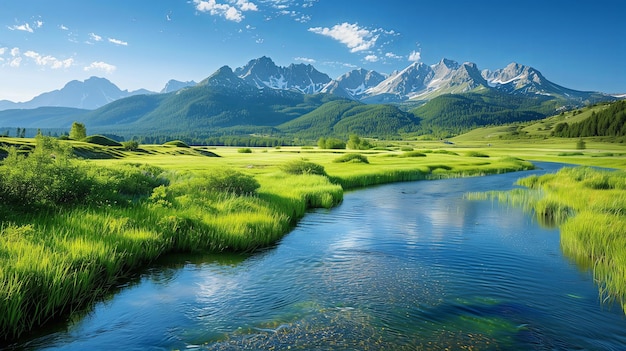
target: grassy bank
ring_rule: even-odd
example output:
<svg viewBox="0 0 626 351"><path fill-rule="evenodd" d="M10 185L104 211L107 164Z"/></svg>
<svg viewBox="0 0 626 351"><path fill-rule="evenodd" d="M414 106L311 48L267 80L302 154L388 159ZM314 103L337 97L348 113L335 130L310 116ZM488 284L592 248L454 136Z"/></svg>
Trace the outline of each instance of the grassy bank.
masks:
<svg viewBox="0 0 626 351"><path fill-rule="evenodd" d="M542 176L533 176L519 180L518 184L527 187L528 191L520 189L508 192L496 192L485 194L470 194L470 198L481 198L492 197L533 212L540 223L559 226L561 230L561 248L564 254L575 262L583 270L591 270L600 291L602 302L617 302L626 312L626 170L609 171L586 167L577 168L565 168L556 173Z"/></svg>
<svg viewBox="0 0 626 351"><path fill-rule="evenodd" d="M430 152L408 153L396 149L371 151L355 158L336 161L344 155L332 150L288 149L255 149L243 154L235 149L180 148L169 146L145 146L136 151L72 143L61 143L48 138L34 140L21 140L20 148L5 147L7 156L0 167L0 212L2 219L0 230L0 312L0 340L12 340L50 321L65 318L74 311L85 308L133 272L164 254L176 252L211 251L250 251L276 243L305 213L308 208L334 206L342 201L344 189L388 182L488 174L532 168L530 163L508 157L491 157L452 152ZM320 172L313 172L308 168L284 167L291 163L315 165ZM70 157L77 149L81 155L96 155L95 159L81 160Z"/></svg>

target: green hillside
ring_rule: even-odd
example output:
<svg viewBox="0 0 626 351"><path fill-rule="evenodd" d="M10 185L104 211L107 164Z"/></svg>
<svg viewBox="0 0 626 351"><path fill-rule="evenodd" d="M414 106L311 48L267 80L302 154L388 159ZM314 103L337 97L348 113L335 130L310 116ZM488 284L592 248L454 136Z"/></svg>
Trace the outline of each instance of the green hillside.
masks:
<svg viewBox="0 0 626 351"><path fill-rule="evenodd" d="M370 105L350 100L338 100L327 103L305 115L280 125L278 129L285 133L307 139L316 139L322 136L330 135L344 137L353 134L357 134L370 137L396 137L403 132L410 132L416 130L419 122L411 113L402 111L395 106L387 105Z"/></svg>
<svg viewBox="0 0 626 351"><path fill-rule="evenodd" d="M477 127L535 120L541 119L554 113L561 105L560 101L548 96L539 95L531 97L516 95L510 95L491 90L480 91L460 94L448 94L437 97L425 104L410 111L422 120L422 129L425 133L442 131L455 134L461 133Z"/></svg>
<svg viewBox="0 0 626 351"><path fill-rule="evenodd" d="M554 135L556 126L560 124L577 125L581 125L595 116L605 115L607 111L612 111L619 110L619 106L624 107L625 101L612 103L595 105L554 115L540 120L506 124L498 126L485 127L481 127L473 129L468 132L458 136L452 139L458 141L481 140L490 141L504 139L504 140L536 138L537 139L544 139ZM614 116L617 114L610 114Z"/></svg>
<svg viewBox="0 0 626 351"><path fill-rule="evenodd" d="M599 111L592 111L589 117L581 121L576 122L572 121L556 124L552 133L553 135L563 137L590 137L595 136L622 137L626 136L626 101L620 101L610 105L606 108Z"/></svg>
<svg viewBox="0 0 626 351"><path fill-rule="evenodd" d="M337 98L326 94L308 95L292 92L267 89L237 89L225 87L215 87L206 85L182 90L175 93L137 96L116 101L86 115L85 120L87 127L102 127L113 128L112 132L127 132L132 131L136 134L147 133L183 133L192 132L215 133L221 129L239 126L275 126L307 113L327 102Z"/></svg>

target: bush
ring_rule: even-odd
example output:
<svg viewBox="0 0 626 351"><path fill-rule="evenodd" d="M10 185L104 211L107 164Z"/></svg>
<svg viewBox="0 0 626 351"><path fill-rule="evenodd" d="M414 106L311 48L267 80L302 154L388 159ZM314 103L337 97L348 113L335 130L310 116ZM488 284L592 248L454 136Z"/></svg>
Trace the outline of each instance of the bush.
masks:
<svg viewBox="0 0 626 351"><path fill-rule="evenodd" d="M104 146L119 147L123 146L122 144L114 140L104 136L100 135L93 135L87 137L83 139L83 141L89 143Z"/></svg>
<svg viewBox="0 0 626 351"><path fill-rule="evenodd" d="M0 167L0 201L9 204L26 209L32 206L50 206L60 204L69 204L83 201L91 189L92 183L84 169L78 166L70 157L71 150L67 147L61 147L56 140L49 137L37 136L36 141L36 147L28 156L21 154L14 148L9 149L7 156Z"/></svg>
<svg viewBox="0 0 626 351"><path fill-rule="evenodd" d="M237 195L253 195L260 186L259 182L251 176L228 168L227 169L219 170L208 175L199 185L201 190L224 193L229 193Z"/></svg>
<svg viewBox="0 0 626 351"><path fill-rule="evenodd" d="M369 162L366 156L361 154L355 153L349 153L341 156L332 161L335 163L344 163L348 162L359 163L369 163Z"/></svg>
<svg viewBox="0 0 626 351"><path fill-rule="evenodd" d="M476 151L470 151L466 153L467 158L468 157L477 157L488 158L489 156L489 155Z"/></svg>
<svg viewBox="0 0 626 351"><path fill-rule="evenodd" d="M126 141L121 143L122 146L125 150L130 151L136 151L139 147L139 142L134 140L129 140L131 141Z"/></svg>
<svg viewBox="0 0 626 351"><path fill-rule="evenodd" d="M424 157L427 155L423 153L418 151L408 151L410 152L405 152L405 153L400 156L402 157Z"/></svg>
<svg viewBox="0 0 626 351"><path fill-rule="evenodd" d="M302 160L295 160L287 163L281 166L281 169L286 173L298 175L303 174L326 175L325 170L323 166L315 163Z"/></svg>
<svg viewBox="0 0 626 351"><path fill-rule="evenodd" d="M249 148L241 148L236 151L239 153L252 153L252 150Z"/></svg>

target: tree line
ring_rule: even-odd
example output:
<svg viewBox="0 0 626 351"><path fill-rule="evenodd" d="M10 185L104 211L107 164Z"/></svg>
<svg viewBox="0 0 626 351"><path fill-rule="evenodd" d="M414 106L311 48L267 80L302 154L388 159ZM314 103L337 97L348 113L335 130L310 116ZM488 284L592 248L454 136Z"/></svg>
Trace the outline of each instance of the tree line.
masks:
<svg viewBox="0 0 626 351"><path fill-rule="evenodd" d="M580 122L569 124L565 122L555 125L552 135L560 137L585 137L600 136L617 137L626 136L626 99L612 104L607 108L599 112L593 111L590 117Z"/></svg>

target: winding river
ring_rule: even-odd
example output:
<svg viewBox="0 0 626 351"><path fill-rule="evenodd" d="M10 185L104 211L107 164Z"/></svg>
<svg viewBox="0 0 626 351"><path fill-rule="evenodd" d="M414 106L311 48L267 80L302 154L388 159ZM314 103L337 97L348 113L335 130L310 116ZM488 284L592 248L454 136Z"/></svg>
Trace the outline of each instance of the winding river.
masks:
<svg viewBox="0 0 626 351"><path fill-rule="evenodd" d="M169 256L104 301L99 303L85 316L10 348L19 350L423 350L626 350L626 319L620 307L602 304L590 273L581 270L559 250L559 229L541 227L530 214L492 201L465 200L463 195L468 192L510 189L517 178L531 174L555 171L562 165L539 163L541 170L493 176L392 184L346 193L343 204L330 210L315 210L305 216L291 233L273 247L251 255Z"/></svg>

